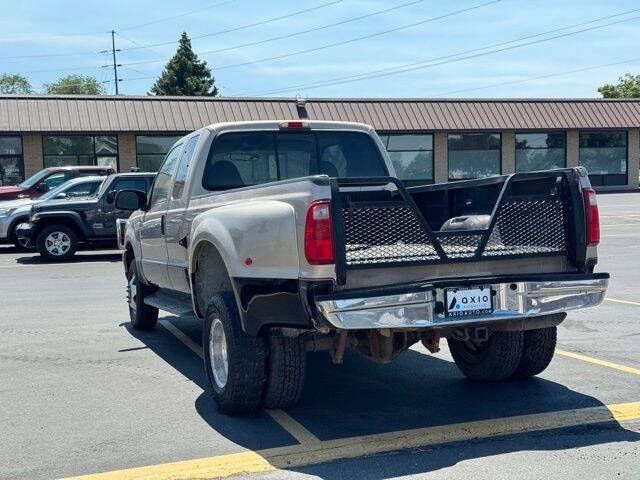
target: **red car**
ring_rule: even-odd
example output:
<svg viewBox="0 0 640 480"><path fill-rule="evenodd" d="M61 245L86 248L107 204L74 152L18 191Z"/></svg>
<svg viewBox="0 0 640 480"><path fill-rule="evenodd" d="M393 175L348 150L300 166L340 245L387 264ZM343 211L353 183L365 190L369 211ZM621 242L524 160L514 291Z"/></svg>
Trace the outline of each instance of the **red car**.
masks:
<svg viewBox="0 0 640 480"><path fill-rule="evenodd" d="M110 166L72 166L70 167L52 167L44 169L17 185L0 187L0 201L28 198L34 199L39 197L50 189L54 188L70 179L80 176L95 175L109 175L117 172Z"/></svg>

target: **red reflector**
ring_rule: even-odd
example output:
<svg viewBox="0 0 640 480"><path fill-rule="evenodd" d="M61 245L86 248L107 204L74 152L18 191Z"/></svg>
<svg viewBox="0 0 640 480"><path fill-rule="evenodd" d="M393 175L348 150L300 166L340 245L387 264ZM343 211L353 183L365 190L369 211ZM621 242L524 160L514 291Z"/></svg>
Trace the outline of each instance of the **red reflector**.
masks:
<svg viewBox="0 0 640 480"><path fill-rule="evenodd" d="M309 264L316 265L334 263L333 232L333 227L331 211L331 204L329 200L322 200L311 203L308 208L306 216L305 233L305 255Z"/></svg>
<svg viewBox="0 0 640 480"><path fill-rule="evenodd" d="M597 202L596 193L592 188L587 188L583 190L583 195L585 207L586 235L586 242L587 246L597 246L600 240L600 233L599 214Z"/></svg>

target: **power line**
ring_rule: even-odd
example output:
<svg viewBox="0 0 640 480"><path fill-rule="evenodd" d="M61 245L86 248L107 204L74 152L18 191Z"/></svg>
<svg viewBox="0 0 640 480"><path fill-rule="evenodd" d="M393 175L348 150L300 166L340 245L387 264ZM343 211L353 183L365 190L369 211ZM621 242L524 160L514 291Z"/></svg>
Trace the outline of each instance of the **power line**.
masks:
<svg viewBox="0 0 640 480"><path fill-rule="evenodd" d="M197 36L191 38L191 40L200 39L237 31L257 26L292 17L313 11L343 2L345 0L333 0L333 1L280 16L257 22ZM8 60L13 59L41 58L52 57L79 56L99 54L99 51L85 51L83 52L68 52L48 54L43 54L0 56L0 59ZM129 30L136 27L125 27L127 28L117 30L116 34L136 45L137 47L123 48L122 51L129 51L143 49L151 51L150 48L176 44L176 40L144 45L136 42L125 37L120 32L124 30ZM230 0L224 2L200 9L180 14L174 17L185 16L190 14L237 0ZM163 19L141 25L146 25L163 21ZM101 34L110 34L110 32L98 32ZM31 73L39 73L44 71L35 71ZM51 38L56 36L49 36L43 38ZM74 70L73 67L67 70ZM172 17L168 17L165 19L171 19ZM162 55L155 53L161 57Z"/></svg>
<svg viewBox="0 0 640 480"><path fill-rule="evenodd" d="M459 89L433 95L435 97L437 97L486 89L497 87L507 86L524 83L536 80L552 78L561 76L604 68L626 64L634 62L640 61L640 57L629 59L622 61L591 66L578 69L549 74L518 80L498 83L477 87L465 89Z"/></svg>
<svg viewBox="0 0 640 480"><path fill-rule="evenodd" d="M142 49L144 49L155 55L159 57L163 57L164 56L150 48L140 44L137 42L128 37L127 37L120 33L116 31L115 34L127 41L137 46ZM120 49L123 50L127 50L126 48L124 49Z"/></svg>
<svg viewBox="0 0 640 480"><path fill-rule="evenodd" d="M146 26L163 22L190 15L204 11L213 8L235 2L238 0L228 0L216 3L211 5L186 12L154 20L140 24L134 25L119 29L119 31L123 31L142 28Z"/></svg>
<svg viewBox="0 0 640 480"><path fill-rule="evenodd" d="M355 81L402 73L408 71L451 63L481 56L531 45L606 27L640 18L634 17L592 27L535 41L500 49L494 48L558 32L631 13L640 10L640 8L620 13L606 16L575 24L531 35L524 36L511 40L435 58L429 60L414 62L396 67L387 68L329 80L305 84L296 85L273 90L241 94L237 96L269 95L294 91L301 88L314 88ZM134 81L155 78L154 74L126 79L130 81ZM463 57L459 56L490 49L494 50ZM224 65L215 69L217 70L233 67ZM259 63L263 59L250 63ZM432 62L451 59L437 63ZM299 54L295 52L287 55Z"/></svg>
<svg viewBox="0 0 640 480"><path fill-rule="evenodd" d="M316 88L387 76L460 61L531 45L606 27L638 19L640 16L633 17L568 33L504 48L495 48L569 29L640 10L636 9L624 13L603 17L589 21L560 28L537 34L525 36L512 40L430 59L407 64L358 74L305 84L300 84L266 91L252 92L244 95L250 96L255 95L269 95L293 91L303 88ZM487 52L471 54L492 48L495 49ZM219 70L225 66L216 68Z"/></svg>
<svg viewBox="0 0 640 480"><path fill-rule="evenodd" d="M424 0L413 0L413 1L385 9L358 16L350 18L337 22L297 32L269 38L262 40L205 52L200 53L203 54L216 53L270 42L293 37L308 33L315 32L337 26L383 14L409 6L424 2ZM191 40L199 39L214 35L221 33L225 33L231 30L191 37ZM174 42L162 42L164 43L154 44L152 46L159 46L176 43ZM340 2L332 2L313 9L315 9ZM288 16L300 14L301 12L296 12ZM231 31L235 30L247 27L239 27L236 29L232 29ZM278 17L275 19L281 19L286 17ZM302 11L306 13L309 9ZM134 50L133 48L123 50ZM276 20L272 18L270 21ZM140 48L145 48L141 46Z"/></svg>
<svg viewBox="0 0 640 480"><path fill-rule="evenodd" d="M310 49L290 53L257 60L228 65L215 67L216 70L232 68L270 61L313 52L344 45L402 30L431 22L481 8L485 6L501 2L504 0L491 0L491 1L472 6L467 8L430 18L421 21L387 30L330 44L324 45ZM126 65L135 65L156 63L160 60L155 60L151 61L130 62ZM211 53L215 53L222 50L197 52L198 55L206 55ZM241 48L237 46L231 48Z"/></svg>

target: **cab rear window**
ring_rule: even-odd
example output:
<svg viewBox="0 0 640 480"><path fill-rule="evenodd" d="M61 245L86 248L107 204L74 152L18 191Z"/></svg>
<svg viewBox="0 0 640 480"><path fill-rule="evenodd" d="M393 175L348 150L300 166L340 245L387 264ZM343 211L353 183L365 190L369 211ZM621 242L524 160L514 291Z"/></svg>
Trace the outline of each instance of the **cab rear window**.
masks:
<svg viewBox="0 0 640 480"><path fill-rule="evenodd" d="M341 131L329 131L311 132L235 132L223 134L215 139L210 150L203 178L203 187L209 190L217 191L256 185L279 180L303 177L320 173L333 177L371 177L388 175L381 157L371 137L364 133Z"/></svg>

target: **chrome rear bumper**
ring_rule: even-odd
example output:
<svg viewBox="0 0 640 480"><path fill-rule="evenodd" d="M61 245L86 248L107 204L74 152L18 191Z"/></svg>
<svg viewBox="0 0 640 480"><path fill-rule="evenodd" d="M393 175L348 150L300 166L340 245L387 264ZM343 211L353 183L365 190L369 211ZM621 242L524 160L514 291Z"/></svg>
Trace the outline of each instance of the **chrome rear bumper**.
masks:
<svg viewBox="0 0 640 480"><path fill-rule="evenodd" d="M399 288L399 291L382 295L376 295L374 290L359 296L355 290L351 298L348 291L333 295L319 296L315 302L317 307L330 324L339 329L360 329L446 327L457 325L484 324L506 320L528 318L595 306L602 302L608 285L608 274L597 275L575 275L576 279L566 279L566 274L555 280L550 278L507 282L473 282L477 285L489 285L495 293L493 297L493 313L484 316L464 317L445 317L444 310L445 288L456 287L449 281L446 285L430 284L421 284ZM465 286L469 286L469 281L460 281Z"/></svg>

